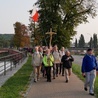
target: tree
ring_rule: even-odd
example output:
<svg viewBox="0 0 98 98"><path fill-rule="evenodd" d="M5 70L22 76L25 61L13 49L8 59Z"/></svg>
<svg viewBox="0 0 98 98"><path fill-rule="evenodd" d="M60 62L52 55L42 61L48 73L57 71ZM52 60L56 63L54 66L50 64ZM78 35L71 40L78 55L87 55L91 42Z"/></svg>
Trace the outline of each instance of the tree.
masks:
<svg viewBox="0 0 98 98"><path fill-rule="evenodd" d="M75 48L79 47L78 46L78 43L76 38L75 40Z"/></svg>
<svg viewBox="0 0 98 98"><path fill-rule="evenodd" d="M90 48L93 48L93 38L91 36L89 43L88 43Z"/></svg>
<svg viewBox="0 0 98 98"><path fill-rule="evenodd" d="M81 34L79 41L79 48L81 48L85 47L85 40L83 34Z"/></svg>
<svg viewBox="0 0 98 98"><path fill-rule="evenodd" d="M97 48L97 34L93 34L93 47L96 48Z"/></svg>
<svg viewBox="0 0 98 98"><path fill-rule="evenodd" d="M45 44L45 39L47 38L47 42L49 43L49 38L46 37L45 34L46 32L50 30L51 27L55 33L56 31L57 35L53 36L53 40L52 44L56 44L60 46L58 47L65 46L65 47L69 46L70 42L70 41L72 38L76 33L75 28L80 24L84 22L88 22L87 21L88 16L90 16L94 17L96 14L95 6L96 4L95 0L38 0L36 4L38 5L39 9L39 15L40 13L39 22L39 28L41 33L44 37L43 40L43 44Z"/></svg>
<svg viewBox="0 0 98 98"><path fill-rule="evenodd" d="M30 39L28 35L28 31L26 26L25 25L20 23L21 22L17 22L14 24L15 34L13 39L14 43L14 44L17 48L22 47L26 47L30 46Z"/></svg>
<svg viewBox="0 0 98 98"><path fill-rule="evenodd" d="M12 40L13 36L12 34L0 34L0 47L9 48L11 43L11 38Z"/></svg>
<svg viewBox="0 0 98 98"><path fill-rule="evenodd" d="M38 24L36 24L31 20L30 19L31 23L29 25L29 30L31 34L31 43L33 46L37 45L41 45L42 41L42 35L39 29Z"/></svg>
<svg viewBox="0 0 98 98"><path fill-rule="evenodd" d="M28 34L28 30L27 26L26 26L23 24L21 24L22 32L21 30L22 35L21 40L21 47L29 47L30 45L30 38Z"/></svg>

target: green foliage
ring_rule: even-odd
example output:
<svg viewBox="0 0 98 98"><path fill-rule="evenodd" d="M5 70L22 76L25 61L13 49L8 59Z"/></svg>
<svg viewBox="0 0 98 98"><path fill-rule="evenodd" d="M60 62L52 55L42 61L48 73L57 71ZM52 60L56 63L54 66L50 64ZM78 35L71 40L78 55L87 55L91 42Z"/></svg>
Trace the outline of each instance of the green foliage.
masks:
<svg viewBox="0 0 98 98"><path fill-rule="evenodd" d="M13 38L14 34L0 34L0 39L3 38L5 40L11 40Z"/></svg>
<svg viewBox="0 0 98 98"><path fill-rule="evenodd" d="M73 64L72 69L75 74L82 80L84 81L84 77L82 77L81 68L81 66L76 64Z"/></svg>
<svg viewBox="0 0 98 98"><path fill-rule="evenodd" d="M79 47L78 46L78 43L76 38L75 40L75 48Z"/></svg>
<svg viewBox="0 0 98 98"><path fill-rule="evenodd" d="M84 35L82 33L79 40L79 44L78 47L81 48L85 47L85 42Z"/></svg>
<svg viewBox="0 0 98 98"><path fill-rule="evenodd" d="M93 38L91 36L89 43L88 43L90 48L94 47L93 46Z"/></svg>
<svg viewBox="0 0 98 98"><path fill-rule="evenodd" d="M19 22L16 22L14 25L15 34L13 39L14 43L14 46L18 47L16 48L22 47L26 47L30 45L30 39L29 41L28 31L27 27L23 24Z"/></svg>
<svg viewBox="0 0 98 98"><path fill-rule="evenodd" d="M0 34L0 47L11 47L12 41L14 35L12 34Z"/></svg>
<svg viewBox="0 0 98 98"><path fill-rule="evenodd" d="M21 23L19 22L17 22L14 24L15 28L14 26L15 32L14 39L14 43L16 47L20 47L21 45L21 36L22 38L21 30L22 32Z"/></svg>
<svg viewBox="0 0 98 98"><path fill-rule="evenodd" d="M39 28L37 23L36 25L33 21L32 23L32 19L31 22L29 25L29 29L31 33L31 42L32 46L41 45L42 39L42 33L41 35Z"/></svg>
<svg viewBox="0 0 98 98"><path fill-rule="evenodd" d="M72 38L76 33L75 28L80 24L84 22L88 22L87 21L88 16L92 16L92 17L96 16L96 9L95 11L96 4L95 0L38 0L36 4L38 5L39 9L39 15L40 13L39 22L39 27L40 31L44 37L42 40L43 40L43 44L45 44L46 39L48 44L49 43L49 39L46 35L45 37L45 33L49 31L51 27L53 30L53 31L57 33L57 35L54 35L53 38L52 44L56 44L60 47L63 46L68 47L70 43L70 41Z"/></svg>
<svg viewBox="0 0 98 98"><path fill-rule="evenodd" d="M22 92L26 90L27 88L28 82L30 78L30 75L32 71L31 61L31 57L30 56L26 64L23 65L23 66L16 74L6 81L6 82L0 89L0 98L23 98L21 96Z"/></svg>
<svg viewBox="0 0 98 98"><path fill-rule="evenodd" d="M93 48L97 48L97 34L93 34Z"/></svg>
<svg viewBox="0 0 98 98"><path fill-rule="evenodd" d="M98 43L97 40L98 42L97 35L98 34L93 34L93 39L91 36L89 43L88 43L90 48L97 48Z"/></svg>
<svg viewBox="0 0 98 98"><path fill-rule="evenodd" d="M95 88L96 98L98 98L98 73L97 76L95 83Z"/></svg>

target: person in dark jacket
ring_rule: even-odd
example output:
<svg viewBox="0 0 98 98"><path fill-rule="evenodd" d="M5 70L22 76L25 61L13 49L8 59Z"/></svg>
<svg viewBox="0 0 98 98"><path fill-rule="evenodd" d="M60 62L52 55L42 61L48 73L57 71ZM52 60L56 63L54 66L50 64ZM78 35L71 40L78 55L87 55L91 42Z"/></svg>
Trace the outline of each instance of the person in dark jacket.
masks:
<svg viewBox="0 0 98 98"><path fill-rule="evenodd" d="M65 68L65 73L66 83L68 83L69 79L70 74L71 76L72 68L72 63L74 60L74 59L71 55L69 51L66 51L64 56L63 56L61 60L63 64L64 70Z"/></svg>
<svg viewBox="0 0 98 98"><path fill-rule="evenodd" d="M90 95L94 95L94 84L96 76L96 74L97 62L95 56L93 54L93 50L92 49L88 49L87 52L87 53L84 57L82 63L82 69L81 67L83 77L85 77L85 81L84 90L87 91L88 89L88 85L89 87L89 93Z"/></svg>

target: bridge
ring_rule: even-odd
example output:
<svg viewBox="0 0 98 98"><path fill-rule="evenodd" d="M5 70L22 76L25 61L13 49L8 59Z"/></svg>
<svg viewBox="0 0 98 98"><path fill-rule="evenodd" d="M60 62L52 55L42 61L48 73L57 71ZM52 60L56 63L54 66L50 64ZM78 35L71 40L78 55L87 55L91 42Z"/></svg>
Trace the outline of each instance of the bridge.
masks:
<svg viewBox="0 0 98 98"><path fill-rule="evenodd" d="M81 48L71 47L67 49L72 50L78 50L83 51L88 49L89 48L91 47L85 47ZM96 51L97 49L98 51L98 48L91 48Z"/></svg>

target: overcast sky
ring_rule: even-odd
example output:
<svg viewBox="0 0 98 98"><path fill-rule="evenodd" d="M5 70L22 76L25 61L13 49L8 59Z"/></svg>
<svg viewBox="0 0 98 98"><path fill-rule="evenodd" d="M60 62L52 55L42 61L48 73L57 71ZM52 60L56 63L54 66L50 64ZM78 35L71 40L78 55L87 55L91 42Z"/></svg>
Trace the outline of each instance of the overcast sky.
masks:
<svg viewBox="0 0 98 98"><path fill-rule="evenodd" d="M38 0L0 0L0 35L1 33L4 34L13 33L14 35L14 31L13 24L17 21L18 21L24 24L28 25L29 23L29 15L28 10L32 9L33 8L33 4ZM74 38L79 38L82 33L85 37L86 41L89 41L90 38L93 34L94 33L98 34L98 16L96 17L94 18L96 19L89 18L89 23L79 25L77 28L77 35L73 38L76 39Z"/></svg>

